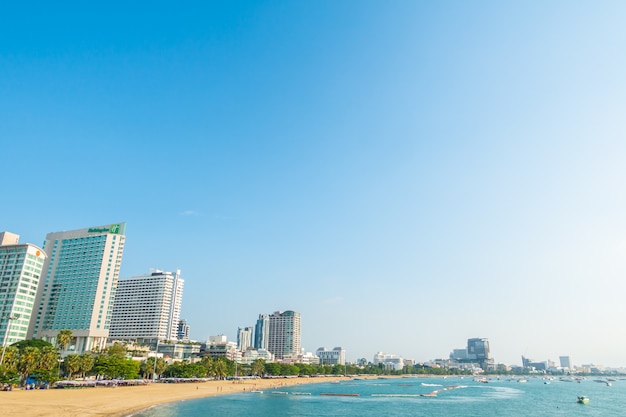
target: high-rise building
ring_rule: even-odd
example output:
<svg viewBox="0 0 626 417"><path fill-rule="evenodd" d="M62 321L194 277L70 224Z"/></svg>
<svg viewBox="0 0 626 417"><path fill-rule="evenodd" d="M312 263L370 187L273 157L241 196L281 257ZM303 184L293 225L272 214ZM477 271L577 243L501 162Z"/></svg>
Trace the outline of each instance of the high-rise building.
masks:
<svg viewBox="0 0 626 417"><path fill-rule="evenodd" d="M276 312L269 316L268 350L275 355L276 359L282 359L285 355L301 354L301 326L300 313L292 311L286 311L284 312Z"/></svg>
<svg viewBox="0 0 626 417"><path fill-rule="evenodd" d="M177 340L184 281L180 276L180 269L173 273L153 269L149 274L120 279L118 285L113 310L109 335L110 339L134 339L142 342L161 340Z"/></svg>
<svg viewBox="0 0 626 417"><path fill-rule="evenodd" d="M184 319L180 319L178 323L177 334L177 339L180 341L185 341L189 340L190 328L189 324Z"/></svg>
<svg viewBox="0 0 626 417"><path fill-rule="evenodd" d="M268 350L269 330L269 315L265 314L260 314L255 327L254 336L254 348L257 349Z"/></svg>
<svg viewBox="0 0 626 417"><path fill-rule="evenodd" d="M237 346L239 350L244 351L251 347L252 347L252 341L253 327L246 327L244 328L238 328L237 341Z"/></svg>
<svg viewBox="0 0 626 417"><path fill-rule="evenodd" d="M490 350L489 343L488 339L484 338L473 338L467 340L467 352L468 360L477 362L483 370L487 370L494 366L494 361L490 354Z"/></svg>
<svg viewBox="0 0 626 417"><path fill-rule="evenodd" d="M559 358L560 362L560 366L563 368L568 368L566 369L572 370L573 369L571 357L569 356L560 356Z"/></svg>
<svg viewBox="0 0 626 417"><path fill-rule="evenodd" d="M27 338L43 338L54 344L60 330L69 329L75 339L68 348L78 353L104 348L109 334L109 329L125 241L125 222L68 231L49 233L44 242L43 249L47 256L43 269L42 281L39 286L35 303L36 315L31 321Z"/></svg>
<svg viewBox="0 0 626 417"><path fill-rule="evenodd" d="M29 324L33 310L39 282L46 256L42 249L32 244L19 244L19 235L3 231L0 235L0 346L4 347L9 344L26 339Z"/></svg>

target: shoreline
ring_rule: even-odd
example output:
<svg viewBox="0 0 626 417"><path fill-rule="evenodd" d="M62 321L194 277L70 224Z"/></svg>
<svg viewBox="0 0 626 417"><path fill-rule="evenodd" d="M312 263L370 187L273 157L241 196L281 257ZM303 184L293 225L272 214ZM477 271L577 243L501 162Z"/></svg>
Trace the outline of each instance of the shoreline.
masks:
<svg viewBox="0 0 626 417"><path fill-rule="evenodd" d="M231 381L227 380L202 382L162 383L153 383L143 386L80 388L66 389L28 390L19 389L7 392L0 392L0 401L3 417L22 417L26 414L30 417L130 417L154 406L192 399L260 390L267 390L292 386L353 379L352 377L336 376L329 377L297 378L278 378ZM377 378L370 376L366 376L362 379Z"/></svg>

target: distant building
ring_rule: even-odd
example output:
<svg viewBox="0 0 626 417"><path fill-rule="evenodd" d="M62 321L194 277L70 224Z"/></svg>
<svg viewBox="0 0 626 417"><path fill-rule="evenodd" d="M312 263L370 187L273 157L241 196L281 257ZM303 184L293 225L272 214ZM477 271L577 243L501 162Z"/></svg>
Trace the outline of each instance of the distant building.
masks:
<svg viewBox="0 0 626 417"><path fill-rule="evenodd" d="M240 363L247 364L251 364L255 361L259 359L263 360L267 363L274 362L274 355L270 352L266 350L262 349L246 349L242 354Z"/></svg>
<svg viewBox="0 0 626 417"><path fill-rule="evenodd" d="M178 321L177 332L177 339L180 341L188 341L189 339L190 331L190 327L186 320L182 319Z"/></svg>
<svg viewBox="0 0 626 417"><path fill-rule="evenodd" d="M332 350L328 350L324 347L319 347L316 352L316 356L320 359L320 364L338 365L345 365L345 356L346 352L344 348L340 347L336 347Z"/></svg>
<svg viewBox="0 0 626 417"><path fill-rule="evenodd" d="M214 358L220 357L224 357L233 361L240 362L241 358L241 352L237 348L237 344L234 342L228 342L226 335L219 335L215 336L210 336L208 341L207 341L203 350L203 353Z"/></svg>
<svg viewBox="0 0 626 417"><path fill-rule="evenodd" d="M573 369L571 357L569 356L560 356L559 359L561 368L567 368L565 369L571 370Z"/></svg>
<svg viewBox="0 0 626 417"><path fill-rule="evenodd" d="M3 231L0 235L0 348L26 339L29 324L35 304L36 295L46 256L44 250L32 244L19 244L19 235Z"/></svg>
<svg viewBox="0 0 626 417"><path fill-rule="evenodd" d="M73 333L74 341L68 348L76 353L105 348L108 337L125 240L125 223L118 223L60 232L48 233L42 247L47 256L43 268L42 276L43 282L39 285L35 303L36 315L30 322L27 338L42 338L54 344L60 330L68 329Z"/></svg>
<svg viewBox="0 0 626 417"><path fill-rule="evenodd" d="M398 371L404 369L404 360L400 357L393 354L388 354L381 352L377 352L373 358L373 365L380 365L389 370L394 370Z"/></svg>
<svg viewBox="0 0 626 417"><path fill-rule="evenodd" d="M483 370L493 370L496 364L490 354L490 348L488 339L484 338L472 338L467 340L467 353L468 357L467 360L470 361L477 362Z"/></svg>
<svg viewBox="0 0 626 417"><path fill-rule="evenodd" d="M275 355L276 359L281 359L287 355L299 354L301 350L301 328L300 313L292 311L286 311L284 312L276 312L269 316L268 350Z"/></svg>
<svg viewBox="0 0 626 417"><path fill-rule="evenodd" d="M268 350L269 334L269 315L265 314L260 314L255 327L254 337L254 341L253 345L255 349Z"/></svg>
<svg viewBox="0 0 626 417"><path fill-rule="evenodd" d="M184 280L180 276L180 269L173 272L166 272L158 270L152 270L149 274L130 277L119 280L114 304L109 337L113 339L135 339L139 342L172 341L178 340L178 329L182 300Z"/></svg>
<svg viewBox="0 0 626 417"><path fill-rule="evenodd" d="M237 339L237 345L239 350L244 351L252 347L252 343L253 327L246 327L244 328L238 328Z"/></svg>

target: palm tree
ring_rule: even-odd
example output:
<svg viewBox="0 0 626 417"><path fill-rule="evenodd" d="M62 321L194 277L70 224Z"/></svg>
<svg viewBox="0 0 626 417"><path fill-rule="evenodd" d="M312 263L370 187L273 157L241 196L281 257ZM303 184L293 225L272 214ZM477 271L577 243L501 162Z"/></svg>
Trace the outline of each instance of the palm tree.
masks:
<svg viewBox="0 0 626 417"><path fill-rule="evenodd" d="M80 371L81 360L80 355L76 354L68 354L64 359L63 366L64 370L67 374L67 379L72 379L72 375Z"/></svg>
<svg viewBox="0 0 626 417"><path fill-rule="evenodd" d="M225 362L222 357L218 357L213 363L213 370L214 374L217 378L218 379L222 379L226 376L227 372L227 367Z"/></svg>
<svg viewBox="0 0 626 417"><path fill-rule="evenodd" d="M45 371L50 371L55 370L58 365L58 353L54 347L50 346L44 346L40 351L41 354L38 368Z"/></svg>
<svg viewBox="0 0 626 417"><path fill-rule="evenodd" d="M30 346L25 348L21 353L18 363L18 370L22 376L22 383L25 383L28 377L31 373L37 369L39 362L41 354L38 348Z"/></svg>
<svg viewBox="0 0 626 417"><path fill-rule="evenodd" d="M63 350L66 350L68 345L72 342L73 338L73 334L71 330L67 329L62 329L64 330L60 330L57 336L56 342L58 347L59 347Z"/></svg>
<svg viewBox="0 0 626 417"><path fill-rule="evenodd" d="M17 366L19 358L19 349L15 346L7 346L5 352L4 362L3 360L2 367L6 370L17 370Z"/></svg>
<svg viewBox="0 0 626 417"><path fill-rule="evenodd" d="M84 378L86 374L92 370L95 363L95 359L93 355L89 353L84 353L80 355L79 356L79 367L78 371L83 378Z"/></svg>
<svg viewBox="0 0 626 417"><path fill-rule="evenodd" d="M213 367L214 362L212 358L212 357L207 355L202 358L200 362L201 365L206 368L207 372L207 375L211 377L214 376L214 365Z"/></svg>

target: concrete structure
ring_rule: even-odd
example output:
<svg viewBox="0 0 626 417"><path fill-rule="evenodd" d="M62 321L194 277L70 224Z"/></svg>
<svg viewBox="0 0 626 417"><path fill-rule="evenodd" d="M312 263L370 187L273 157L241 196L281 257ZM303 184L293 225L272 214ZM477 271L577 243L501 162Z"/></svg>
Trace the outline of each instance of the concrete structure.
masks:
<svg viewBox="0 0 626 417"><path fill-rule="evenodd" d="M334 365L338 364L341 365L345 365L345 355L346 351L341 347L336 347L332 350L328 350L324 347L319 347L316 352L316 355L319 359L321 364L325 364Z"/></svg>
<svg viewBox="0 0 626 417"><path fill-rule="evenodd" d="M276 359L282 359L285 355L300 354L301 348L301 328L300 313L292 311L286 311L284 312L276 312L269 316L268 350L275 355Z"/></svg>
<svg viewBox="0 0 626 417"><path fill-rule="evenodd" d="M190 327L186 321L186 320L182 319L178 321L177 334L177 339L180 341L189 341Z"/></svg>
<svg viewBox="0 0 626 417"><path fill-rule="evenodd" d="M110 327L109 338L126 340L135 338L139 343L152 342L157 339L161 341L178 341L178 329L182 300L184 280L180 276L180 270L176 270L174 273L157 270L152 270L149 274L120 279L118 284Z"/></svg>
<svg viewBox="0 0 626 417"><path fill-rule="evenodd" d="M238 328L237 341L237 346L240 351L244 351L252 347L252 343L253 327L246 327L244 328Z"/></svg>
<svg viewBox="0 0 626 417"><path fill-rule="evenodd" d="M185 343L166 342L158 344L157 352L163 355L163 358L167 360L170 359L177 361L187 359L191 357L199 354L201 349L201 344L197 343Z"/></svg>
<svg viewBox="0 0 626 417"><path fill-rule="evenodd" d="M0 346L5 346L26 339L29 324L34 308L36 295L46 256L44 250L32 244L19 244L19 235L3 231L0 235Z"/></svg>
<svg viewBox="0 0 626 417"><path fill-rule="evenodd" d="M253 345L255 349L268 350L269 330L269 315L265 314L260 314L255 327L254 337L254 341Z"/></svg>
<svg viewBox="0 0 626 417"><path fill-rule="evenodd" d="M47 256L43 269L42 282L39 286L35 303L36 315L30 322L27 338L42 338L54 344L59 331L65 329L71 330L75 339L69 347L70 352L80 353L94 349L104 349L106 345L125 241L125 223L119 223L68 231L49 233L46 237L43 248Z"/></svg>

